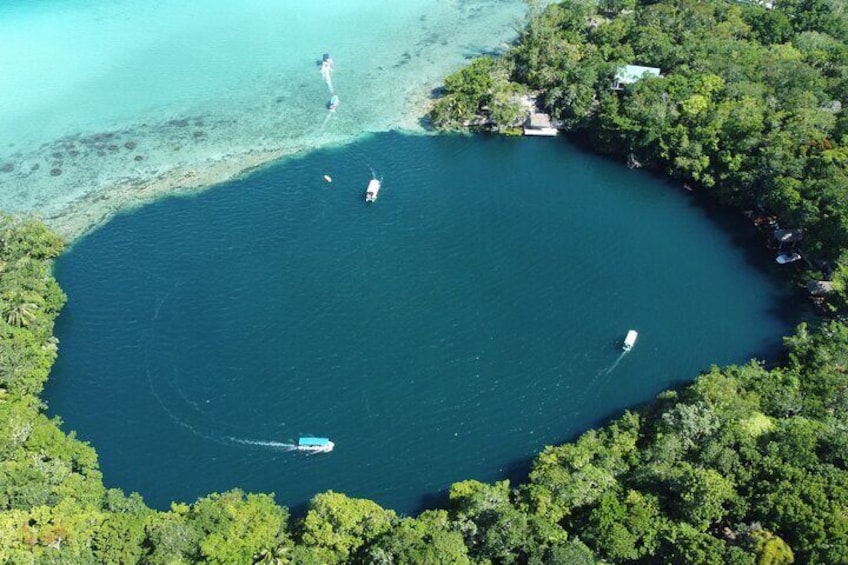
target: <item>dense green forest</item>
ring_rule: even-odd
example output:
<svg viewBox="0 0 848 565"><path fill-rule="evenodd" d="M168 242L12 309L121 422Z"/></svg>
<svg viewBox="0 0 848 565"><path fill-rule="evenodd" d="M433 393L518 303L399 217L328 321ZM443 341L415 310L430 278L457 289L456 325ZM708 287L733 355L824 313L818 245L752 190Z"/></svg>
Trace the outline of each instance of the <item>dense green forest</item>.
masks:
<svg viewBox="0 0 848 565"><path fill-rule="evenodd" d="M60 430L61 421L48 418L39 396L58 351L52 325L66 299L51 273L51 261L64 249L61 241L36 220L0 215L0 562L15 564L347 563L404 564L555 564L638 563L723 564L848 563L848 326L834 319L812 329L803 325L787 340L785 361L772 369L757 363L708 370L685 389L661 394L649 407L626 413L599 430L590 430L572 443L545 449L535 460L524 484L461 482L451 486L448 506L405 518L370 501L331 492L316 495L302 516L293 517L269 495L229 491L156 512L137 495L105 488L93 448ZM841 109L848 91L848 11L839 0L778 1L773 11L754 5L686 1L642 3L610 0L597 3L572 1L531 12L528 26L513 49L501 59L481 59L446 81L446 94L432 115L440 125L457 125L482 112L507 125L520 114L514 95L537 90L543 105L569 128L581 132L599 150L634 159L694 183L732 205L766 207L787 223L808 228L805 248L833 266L835 287L843 292L848 273L848 180L846 173L848 121ZM616 93L609 88L618 63L656 65L665 77L641 80Z"/></svg>
<svg viewBox="0 0 848 565"><path fill-rule="evenodd" d="M808 278L833 280L832 308L845 308L848 273L848 9L845 0L777 0L771 10L757 2L594 0L567 0L542 9L532 0L527 24L516 44L500 59L482 58L446 79L443 95L430 114L436 127L455 128L477 123L508 131L523 114L518 95L531 92L539 107L596 150L664 172L732 207L766 211L777 216L782 227L806 229L803 250L810 261ZM614 91L616 70L628 64L659 68L663 76L639 80Z"/></svg>
<svg viewBox="0 0 848 565"><path fill-rule="evenodd" d="M451 485L448 508L425 511L417 517L402 517L373 503L330 492L316 495L303 517L295 520L267 494L246 494L238 490L207 496L190 505L175 504L165 513L148 508L139 496L104 487L93 448L60 430L60 420L46 418L39 395L58 350L51 329L65 297L50 273L50 260L62 251L62 242L37 221L3 216L0 225L0 562L85 564L274 563L460 564L465 563L587 564L604 562L714 564L848 563L848 327L834 320L813 332L803 325L787 343L787 363L770 370L755 362L739 367L713 368L682 391L664 393L648 409L626 413L603 429L588 431L574 443L548 448L536 458L525 484L463 482Z"/></svg>

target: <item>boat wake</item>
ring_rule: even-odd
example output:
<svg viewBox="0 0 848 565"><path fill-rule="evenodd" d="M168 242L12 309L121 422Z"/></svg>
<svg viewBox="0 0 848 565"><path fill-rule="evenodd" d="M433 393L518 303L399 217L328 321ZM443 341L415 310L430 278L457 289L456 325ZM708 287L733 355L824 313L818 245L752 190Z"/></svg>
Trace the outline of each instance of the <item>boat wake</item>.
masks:
<svg viewBox="0 0 848 565"><path fill-rule="evenodd" d="M254 440L230 436L226 436L223 438L236 444L250 446L261 447L284 451L293 451L297 450L296 444L283 442L272 441Z"/></svg>
<svg viewBox="0 0 848 565"><path fill-rule="evenodd" d="M320 63L320 72L329 90L330 94L334 94L334 89L331 76L333 71L333 61L329 54L325 52Z"/></svg>
<svg viewBox="0 0 848 565"><path fill-rule="evenodd" d="M587 384L583 397L585 397L590 391L594 389L594 393L596 397L599 396L602 391L609 383L611 379L610 375L618 366L623 359L630 351L622 351L611 365L600 370L596 374Z"/></svg>
<svg viewBox="0 0 848 565"><path fill-rule="evenodd" d="M629 330L623 342L622 351L617 358L610 366L599 371L595 376L588 384L587 391L593 387L597 387L595 391L596 396L600 395L601 390L609 383L611 373L615 370L622 360L632 349L635 344L639 333L635 330Z"/></svg>
<svg viewBox="0 0 848 565"><path fill-rule="evenodd" d="M209 441L228 446L246 447L279 451L294 451L298 449L294 443L269 440L251 439L220 431L222 427L233 427L209 420L210 416L198 408L196 403L189 401L179 389L175 382L156 382L153 376L153 372L148 367L147 374L148 385L152 395L160 407L173 422L196 436ZM174 402L165 402L165 395L174 399ZM176 394L167 394L171 392Z"/></svg>
<svg viewBox="0 0 848 565"><path fill-rule="evenodd" d="M332 71L332 67L323 63L321 69L321 74L329 90L330 94L334 94L334 88L331 75Z"/></svg>
<svg viewBox="0 0 848 565"><path fill-rule="evenodd" d="M611 374L617 367L621 361L630 351L623 351L613 363L607 368L602 370L600 374L603 376L607 376Z"/></svg>
<svg viewBox="0 0 848 565"><path fill-rule="evenodd" d="M298 450L296 443L254 439L232 435L243 431L231 426L214 421L210 415L201 410L195 402L188 399L178 385L175 377L170 379L151 369L150 354L154 342L155 326L163 306L175 289L175 285L174 289L163 297L156 306L151 321L151 325L147 338L147 345L145 358L147 383L152 396L163 411L174 423L200 438L223 445L289 452ZM221 431L222 427L231 429L226 432Z"/></svg>

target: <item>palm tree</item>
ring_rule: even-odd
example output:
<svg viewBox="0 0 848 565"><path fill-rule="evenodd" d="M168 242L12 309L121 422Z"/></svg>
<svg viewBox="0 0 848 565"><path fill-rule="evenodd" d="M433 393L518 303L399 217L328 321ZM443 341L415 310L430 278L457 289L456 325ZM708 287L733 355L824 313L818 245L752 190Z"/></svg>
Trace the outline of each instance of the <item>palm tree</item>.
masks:
<svg viewBox="0 0 848 565"><path fill-rule="evenodd" d="M10 325L21 328L27 326L34 321L36 317L35 312L38 308L38 304L30 296L26 296L22 293L15 293L5 300L4 316L6 320Z"/></svg>
<svg viewBox="0 0 848 565"><path fill-rule="evenodd" d="M290 547L281 545L271 549L265 549L261 551L254 556L254 565L287 565L291 562L289 558Z"/></svg>

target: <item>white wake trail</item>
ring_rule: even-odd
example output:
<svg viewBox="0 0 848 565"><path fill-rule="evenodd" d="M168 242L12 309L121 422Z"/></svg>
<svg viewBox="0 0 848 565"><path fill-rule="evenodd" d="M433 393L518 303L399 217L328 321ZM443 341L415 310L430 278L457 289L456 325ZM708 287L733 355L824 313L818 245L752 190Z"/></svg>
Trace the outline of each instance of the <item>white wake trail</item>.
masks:
<svg viewBox="0 0 848 565"><path fill-rule="evenodd" d="M330 94L334 94L334 87L332 81L331 72L332 74L332 68L328 65L322 65L320 72L329 90Z"/></svg>
<svg viewBox="0 0 848 565"><path fill-rule="evenodd" d="M284 451L293 451L297 449L296 445L292 443L280 442L273 441L253 440L229 436L225 436L224 439L237 444L276 449Z"/></svg>
<svg viewBox="0 0 848 565"><path fill-rule="evenodd" d="M295 451L298 447L293 443L263 440L256 440L226 435L213 431L218 426L202 421L197 421L197 417L208 419L209 417L198 408L195 402L189 401L175 381L168 386L167 379L157 384L152 370L150 357L154 339L156 325L163 307L173 292L172 290L159 300L155 306L151 320L151 325L147 338L148 342L145 354L146 376L149 389L153 397L159 406L172 421L202 439L225 445L233 445L276 450L281 451ZM195 418L190 418L187 414L182 417L177 413L177 406L181 403L190 408L195 414ZM175 405L169 406L162 394L169 389L172 395L174 391L179 399ZM179 411L185 413L185 409Z"/></svg>

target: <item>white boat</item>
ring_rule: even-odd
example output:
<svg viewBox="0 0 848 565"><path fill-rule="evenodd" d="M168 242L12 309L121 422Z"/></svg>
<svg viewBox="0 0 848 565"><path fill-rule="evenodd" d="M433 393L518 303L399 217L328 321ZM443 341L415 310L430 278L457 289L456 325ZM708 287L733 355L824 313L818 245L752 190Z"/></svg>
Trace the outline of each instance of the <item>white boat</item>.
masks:
<svg viewBox="0 0 848 565"><path fill-rule="evenodd" d="M365 201L370 203L375 201L381 188L381 182L376 179L371 179L367 187L365 195Z"/></svg>
<svg viewBox="0 0 848 565"><path fill-rule="evenodd" d="M777 255L776 260L777 264L786 264L794 262L799 260L802 258L800 254L796 252L790 253L781 253Z"/></svg>
<svg viewBox="0 0 848 565"><path fill-rule="evenodd" d="M311 453L328 453L332 451L334 447L334 443L327 438L306 436L299 438L296 446L296 450Z"/></svg>
<svg viewBox="0 0 848 565"><path fill-rule="evenodd" d="M335 111L335 110L338 106L340 101L338 96L333 94L329 101L327 106L330 112Z"/></svg>
<svg viewBox="0 0 848 565"><path fill-rule="evenodd" d="M637 331L633 330L629 330L624 340L622 349L626 352L626 351L630 351L635 344L637 339L638 335Z"/></svg>

